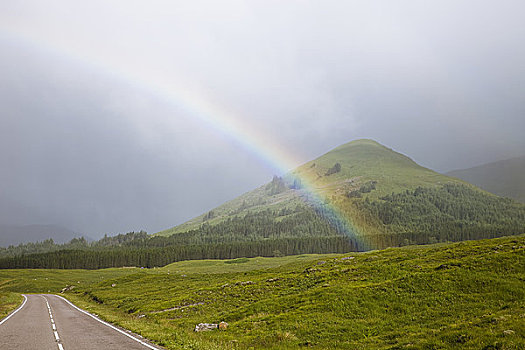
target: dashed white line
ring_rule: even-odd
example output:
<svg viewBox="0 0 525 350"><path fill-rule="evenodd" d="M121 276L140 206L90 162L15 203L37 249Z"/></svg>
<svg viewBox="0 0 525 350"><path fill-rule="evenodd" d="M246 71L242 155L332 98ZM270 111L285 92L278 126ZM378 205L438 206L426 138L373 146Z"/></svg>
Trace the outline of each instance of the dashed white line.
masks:
<svg viewBox="0 0 525 350"><path fill-rule="evenodd" d="M50 307L49 303L46 297L44 296L42 296L46 302L47 307L49 312L50 319L53 331L58 347L59 350L64 350L63 346L60 342L60 338L53 318L52 311Z"/></svg>
<svg viewBox="0 0 525 350"><path fill-rule="evenodd" d="M2 320L0 321L0 325L2 325L4 323L15 314L23 308L27 301L27 297L25 295L21 295L24 297L24 300L21 306L19 307L14 311Z"/></svg>

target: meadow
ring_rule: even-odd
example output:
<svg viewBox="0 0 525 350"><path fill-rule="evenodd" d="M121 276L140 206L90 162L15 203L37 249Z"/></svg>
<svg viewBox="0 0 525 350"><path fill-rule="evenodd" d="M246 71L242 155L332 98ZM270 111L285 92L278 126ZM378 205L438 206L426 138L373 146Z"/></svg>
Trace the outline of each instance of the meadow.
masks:
<svg viewBox="0 0 525 350"><path fill-rule="evenodd" d="M110 321L133 331L168 349L295 349L305 347L319 349L455 349L525 349L525 235L511 237L425 246L414 246L359 253L224 260L184 261L153 269L124 268L89 271L81 270L0 270L0 296L3 310L16 307L16 293L45 292L59 293L64 287L70 287L63 295L80 306ZM229 323L228 330L194 333L195 325L202 322L217 323L222 321Z"/></svg>

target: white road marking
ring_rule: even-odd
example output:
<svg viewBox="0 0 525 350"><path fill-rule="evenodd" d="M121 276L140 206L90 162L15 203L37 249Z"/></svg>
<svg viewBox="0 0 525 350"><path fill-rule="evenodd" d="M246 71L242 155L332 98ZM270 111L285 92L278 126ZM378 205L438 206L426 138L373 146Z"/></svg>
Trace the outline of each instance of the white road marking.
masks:
<svg viewBox="0 0 525 350"><path fill-rule="evenodd" d="M107 326L128 337L152 350L159 350L159 348L157 348L138 339L130 334L129 334L118 328L102 320L86 311L83 310L79 308L68 300L61 296L57 295L54 295L57 297L63 300L73 307L77 310L91 317L101 323Z"/></svg>
<svg viewBox="0 0 525 350"><path fill-rule="evenodd" d="M44 296L42 296L46 302L49 312L52 327L56 341L58 345L58 349L60 350L64 350L63 346L60 342L60 338L53 318L52 311L48 302L47 298Z"/></svg>
<svg viewBox="0 0 525 350"><path fill-rule="evenodd" d="M21 306L19 307L14 311L2 320L0 321L0 325L2 325L4 323L15 314L20 310L23 308L27 301L27 297L25 295L21 295L24 297L24 300Z"/></svg>

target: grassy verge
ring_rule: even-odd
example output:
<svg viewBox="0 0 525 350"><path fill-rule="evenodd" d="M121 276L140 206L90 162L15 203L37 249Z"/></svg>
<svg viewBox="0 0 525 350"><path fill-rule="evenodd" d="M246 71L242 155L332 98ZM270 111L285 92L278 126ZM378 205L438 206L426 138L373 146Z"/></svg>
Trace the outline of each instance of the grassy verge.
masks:
<svg viewBox="0 0 525 350"><path fill-rule="evenodd" d="M20 294L11 292L0 292L0 321L19 306L20 306L23 301L23 297Z"/></svg>
<svg viewBox="0 0 525 350"><path fill-rule="evenodd" d="M0 291L46 291L49 287L58 290L76 280L75 288L64 294L70 300L105 319L131 330L169 349L296 349L305 347L317 349L493 349L525 349L525 235L513 237L428 246L418 246L342 255L310 256L263 259L239 259L232 261L211 261L181 262L158 269L115 269L96 271L40 271L36 281L27 280L35 271L0 271L0 280L11 279L0 286ZM193 333L195 325L202 322L217 323L221 321L229 322L228 330Z"/></svg>

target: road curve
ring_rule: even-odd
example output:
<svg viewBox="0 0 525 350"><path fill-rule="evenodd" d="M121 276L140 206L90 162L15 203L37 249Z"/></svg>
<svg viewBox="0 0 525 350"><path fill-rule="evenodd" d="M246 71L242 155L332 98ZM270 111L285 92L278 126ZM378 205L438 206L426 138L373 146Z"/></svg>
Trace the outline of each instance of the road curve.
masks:
<svg viewBox="0 0 525 350"><path fill-rule="evenodd" d="M102 349L123 350L145 350L162 349L145 342L136 335L132 335L103 322L73 305L59 296L47 294L40 294L36 295L26 295L25 304L0 323L0 349L35 350L98 350Z"/></svg>

